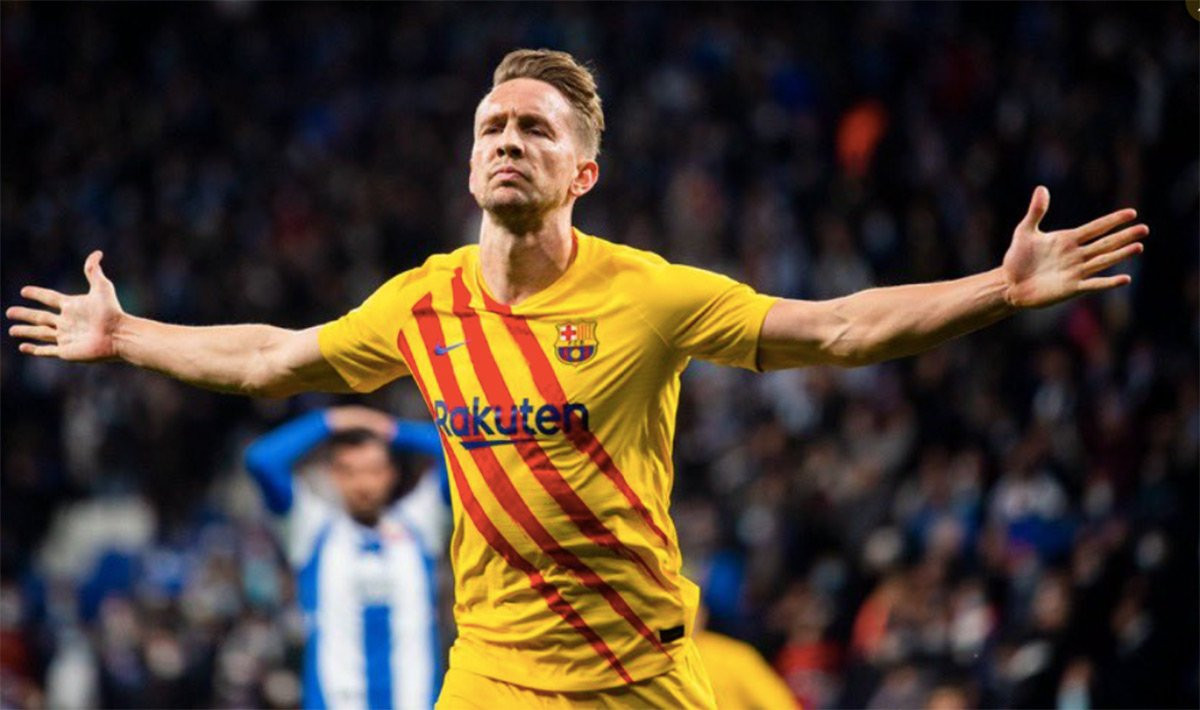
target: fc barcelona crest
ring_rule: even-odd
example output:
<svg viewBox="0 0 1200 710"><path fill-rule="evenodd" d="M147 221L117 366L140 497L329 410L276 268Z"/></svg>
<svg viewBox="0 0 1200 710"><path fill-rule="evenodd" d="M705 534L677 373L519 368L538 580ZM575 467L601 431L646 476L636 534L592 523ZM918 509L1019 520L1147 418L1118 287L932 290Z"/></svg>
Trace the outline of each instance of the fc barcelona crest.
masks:
<svg viewBox="0 0 1200 710"><path fill-rule="evenodd" d="M563 363L574 366L581 364L593 358L597 351L598 343L596 336L596 321L580 321L557 324L557 336L554 349L557 357Z"/></svg>

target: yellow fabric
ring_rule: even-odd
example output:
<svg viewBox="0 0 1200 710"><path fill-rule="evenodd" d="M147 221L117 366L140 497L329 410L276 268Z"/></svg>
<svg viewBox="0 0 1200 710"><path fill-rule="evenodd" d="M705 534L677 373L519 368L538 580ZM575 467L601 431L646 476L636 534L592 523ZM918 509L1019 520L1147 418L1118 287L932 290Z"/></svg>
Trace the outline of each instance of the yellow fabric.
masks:
<svg viewBox="0 0 1200 710"><path fill-rule="evenodd" d="M328 323L318 331L318 343L323 356L332 364L346 382L356 391L369 392L409 373L408 367L398 355L393 328L387 316L395 306L395 297L419 275L419 270L410 270L394 277L382 285L361 305L335 321Z"/></svg>
<svg viewBox="0 0 1200 710"><path fill-rule="evenodd" d="M787 685L752 646L732 638L702 629L696 634L695 641L710 679L719 710L783 710L800 707Z"/></svg>
<svg viewBox="0 0 1200 710"><path fill-rule="evenodd" d="M716 273L668 263L659 256L575 232L575 257L559 280L509 310L491 299L480 277L477 245L430 258L423 266L393 278L357 308L319 331L321 353L352 387L365 392L411 372L441 430L450 476L455 527L449 552L455 573L455 618L459 635L450 653L451 667L546 691L577 691L619 686L667 672L676 665L697 608L698 588L680 574L680 553L668 510L673 474L671 456L680 373L692 357L754 369L761 322L775 300Z"/></svg>
<svg viewBox="0 0 1200 710"><path fill-rule="evenodd" d="M631 708L667 708L685 710L713 710L718 707L714 702L712 688L706 676L695 644L689 639L682 650L680 662L669 672L632 684L597 691L563 692L536 690L509 683L472 672L453 668L447 672L436 706L436 710L491 710L514 708L525 710L555 710L600 709L627 710Z"/></svg>

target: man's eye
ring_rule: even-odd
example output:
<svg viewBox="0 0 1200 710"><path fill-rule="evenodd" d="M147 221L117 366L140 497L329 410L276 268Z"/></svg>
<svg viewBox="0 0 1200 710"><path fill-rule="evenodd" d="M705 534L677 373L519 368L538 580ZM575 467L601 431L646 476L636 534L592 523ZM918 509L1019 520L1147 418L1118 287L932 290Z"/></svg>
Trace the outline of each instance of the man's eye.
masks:
<svg viewBox="0 0 1200 710"><path fill-rule="evenodd" d="M487 126L481 131L485 134L489 134L499 132L499 128L495 126Z"/></svg>

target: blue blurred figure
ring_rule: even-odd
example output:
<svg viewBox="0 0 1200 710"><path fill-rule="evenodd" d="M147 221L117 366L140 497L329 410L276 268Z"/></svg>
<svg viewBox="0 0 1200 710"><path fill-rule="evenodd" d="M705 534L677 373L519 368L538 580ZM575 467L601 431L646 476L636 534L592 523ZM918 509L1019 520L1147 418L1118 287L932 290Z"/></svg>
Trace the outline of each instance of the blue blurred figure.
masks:
<svg viewBox="0 0 1200 710"><path fill-rule="evenodd" d="M260 487L268 509L283 519L288 560L297 577L298 595L307 626L303 695L305 708L431 708L440 686L440 648L437 629L435 560L446 542L448 492L444 470L420 478L407 494L392 500L402 477L391 450L416 452L442 460L437 429L431 424L399 421L383 413L362 407L336 407L303 415L256 440L246 452L246 465ZM293 477L294 464L323 442L328 445L327 476Z"/></svg>

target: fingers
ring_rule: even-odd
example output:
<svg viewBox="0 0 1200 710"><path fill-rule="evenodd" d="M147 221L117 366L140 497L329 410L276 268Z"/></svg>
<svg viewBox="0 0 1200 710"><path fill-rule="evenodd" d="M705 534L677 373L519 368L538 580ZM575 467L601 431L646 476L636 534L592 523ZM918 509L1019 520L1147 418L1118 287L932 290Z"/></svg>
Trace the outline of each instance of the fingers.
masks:
<svg viewBox="0 0 1200 710"><path fill-rule="evenodd" d="M9 328L9 334L14 337L25 338L44 342L57 343L57 329L51 327L38 325L15 325Z"/></svg>
<svg viewBox="0 0 1200 710"><path fill-rule="evenodd" d="M1050 194L1048 189L1044 186L1039 185L1035 189L1032 196L1028 211L1020 226L1031 229L1037 229L1041 221L1048 210L1050 199Z"/></svg>
<svg viewBox="0 0 1200 710"><path fill-rule="evenodd" d="M1101 254L1117 249L1146 236L1149 232L1149 227L1143 224L1139 224L1122 230L1086 245L1080 250L1086 260Z"/></svg>
<svg viewBox="0 0 1200 710"><path fill-rule="evenodd" d="M1130 283L1132 279L1129 275L1125 274L1115 275L1116 276L1090 278L1081 282L1078 287L1080 292L1090 292L1106 290L1126 285Z"/></svg>
<svg viewBox="0 0 1200 710"><path fill-rule="evenodd" d="M47 325L57 327L59 322L60 315L48 311L18 306L14 306L6 309L6 315L9 319L21 321L36 325Z"/></svg>
<svg viewBox="0 0 1200 710"><path fill-rule="evenodd" d="M1085 276L1097 273L1106 269L1136 254L1141 253L1144 249L1144 245L1139 242L1135 242L1120 249L1099 255L1084 263L1083 272Z"/></svg>
<svg viewBox="0 0 1200 710"><path fill-rule="evenodd" d="M40 357L58 357L58 345L36 345L29 343L22 343L18 346L21 353L28 354Z"/></svg>
<svg viewBox="0 0 1200 710"><path fill-rule="evenodd" d="M27 286L21 289L20 293L22 297L39 302L52 308L60 309L65 296L55 290L34 286Z"/></svg>
<svg viewBox="0 0 1200 710"><path fill-rule="evenodd" d="M1077 239L1078 243L1085 243L1104 234L1110 230L1137 217L1137 211L1131 208L1125 208L1096 219L1082 226L1069 230L1069 233Z"/></svg>

